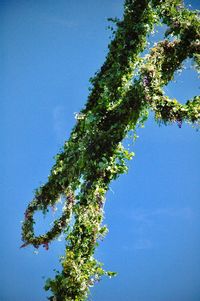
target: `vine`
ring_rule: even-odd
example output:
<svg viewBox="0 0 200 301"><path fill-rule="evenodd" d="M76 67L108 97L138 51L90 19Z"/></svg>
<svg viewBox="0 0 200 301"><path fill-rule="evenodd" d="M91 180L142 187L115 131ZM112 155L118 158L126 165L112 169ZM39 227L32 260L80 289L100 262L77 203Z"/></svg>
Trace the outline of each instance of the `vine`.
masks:
<svg viewBox="0 0 200 301"><path fill-rule="evenodd" d="M60 235L63 230L66 234L66 252L61 261L63 270L56 273L55 279L48 279L45 285L45 290L51 290L52 296L48 300L59 301L82 301L87 299L90 287L100 280L103 275L114 276L114 272L104 270L101 263L94 258L94 253L100 239L104 237L107 231L107 227L102 225L104 210L105 194L109 187L110 182L127 171L127 161L134 155L126 150L121 142L130 130L135 130L137 125L143 123L147 118L149 109L154 111L156 120L165 123L177 122L180 128L183 121L194 124L199 124L200 116L200 97L196 96L184 105L165 95L162 89L173 79L175 71L179 69L186 58L193 58L198 68L200 59L200 22L197 12L186 9L180 0L150 0L126 0L124 6L124 15L122 20L111 19L115 24L115 36L109 46L109 52L103 65L91 80L91 90L85 108L76 116L77 122L68 141L64 145L63 150L56 157L56 162L52 169L47 183L36 190L35 197L26 209L22 230L23 247L31 244L37 248L42 244L47 250L51 241ZM35 236L34 231L34 213L39 210L46 212L49 206L55 206L61 196L65 199L62 216L54 222L53 226L45 235ZM147 45L147 37L160 21L167 25L166 39L156 44L145 58L141 60L140 55L145 49ZM73 214L75 221L73 227L68 226ZM137 68L139 68L139 77L135 77Z"/></svg>

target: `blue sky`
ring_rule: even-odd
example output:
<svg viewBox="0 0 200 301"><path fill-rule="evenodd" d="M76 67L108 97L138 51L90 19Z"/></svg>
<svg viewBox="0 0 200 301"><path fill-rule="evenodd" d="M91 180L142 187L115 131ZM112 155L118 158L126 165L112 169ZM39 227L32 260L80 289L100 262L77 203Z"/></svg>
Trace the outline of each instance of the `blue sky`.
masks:
<svg viewBox="0 0 200 301"><path fill-rule="evenodd" d="M44 183L54 162L53 156L59 151L75 123L75 112L79 111L87 100L89 79L102 64L106 55L110 32L106 29L108 17L122 16L123 0L75 0L43 1L4 0L0 2L0 28L2 39L1 52L0 84L1 112L1 182L1 210L0 215L1 237L1 250L0 301L44 301L47 294L43 291L44 277L54 276L53 268L59 268L59 256L64 253L64 240L52 242L49 251L39 248L39 254L35 254L33 248L19 249L21 242L21 221L28 202L32 199L35 188ZM105 263L105 268L119 272L115 279L104 279L92 289L91 296L93 301L200 301L200 197L199 173L200 133L185 123L180 130L176 124L172 126L157 126L151 114L145 128L137 130L139 137L131 149L137 154L130 164L129 173L120 177L117 181L113 182L107 196L107 202L105 208L105 222L109 228L109 233L98 249L96 255L99 260ZM166 92L172 97L176 97L183 102L194 95L199 94L199 83L196 73L190 68L188 61L186 70L180 75L176 77L176 81L166 87ZM38 222L37 229L40 233L49 227L49 221L53 219L52 212L46 221L39 212L37 216ZM199 1L189 1L194 8L200 8Z"/></svg>

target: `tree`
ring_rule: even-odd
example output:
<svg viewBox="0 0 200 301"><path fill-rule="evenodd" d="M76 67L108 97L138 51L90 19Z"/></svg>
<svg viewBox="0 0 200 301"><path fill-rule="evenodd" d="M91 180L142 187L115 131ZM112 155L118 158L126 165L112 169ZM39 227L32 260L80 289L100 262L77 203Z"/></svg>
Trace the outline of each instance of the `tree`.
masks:
<svg viewBox="0 0 200 301"><path fill-rule="evenodd" d="M109 46L109 52L104 64L91 80L91 89L86 106L76 117L77 121L70 138L64 145L62 152L58 154L47 183L36 190L34 200L28 205L22 230L23 247L30 244L37 248L41 245L48 249L49 243L63 231L66 235L66 253L61 262L63 270L56 273L55 279L48 279L45 286L45 290L51 290L52 296L49 300L66 301L79 301L86 300L90 287L104 275L115 276L114 272L103 270L102 264L94 258L94 252L99 240L106 234L107 228L101 225L103 218L103 208L105 200L105 194L109 187L110 182L128 170L126 164L134 154L127 151L121 142L131 130L134 134L137 126L143 124L147 118L149 110L153 110L157 121L166 124L176 121L180 128L183 121L194 124L199 124L200 114L200 97L196 96L183 105L165 95L162 89L173 78L175 71L181 68L183 62L188 57L193 59L198 70L200 63L200 23L197 12L186 9L180 0L150 0L126 0L124 6L124 13L123 20L110 19L114 24L112 29L115 36ZM45 212L59 200L61 195L65 200L62 216L54 222L53 228L43 235L35 236L34 231L34 213L38 210ZM157 43L151 50L149 54L143 58L139 56L147 47L147 38L155 26L161 21L168 26L165 35L166 39ZM74 225L70 227L70 220L73 214L75 221Z"/></svg>

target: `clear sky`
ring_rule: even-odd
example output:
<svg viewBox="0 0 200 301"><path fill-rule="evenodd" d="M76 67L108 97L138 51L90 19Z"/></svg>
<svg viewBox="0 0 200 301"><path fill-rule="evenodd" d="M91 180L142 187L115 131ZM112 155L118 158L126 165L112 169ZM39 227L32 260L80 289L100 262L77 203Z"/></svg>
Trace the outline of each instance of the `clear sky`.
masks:
<svg viewBox="0 0 200 301"><path fill-rule="evenodd" d="M109 36L107 17L122 16L123 0L0 0L1 65L0 69L1 129L1 205L0 216L1 238L1 250L0 301L45 301L47 294L43 291L44 277L54 276L53 268L60 268L58 257L64 253L64 240L56 241L50 245L49 252L41 248L36 255L33 248L19 249L21 242L21 221L27 205L34 195L34 189L46 181L50 169L54 162L53 156L59 151L75 123L74 113L79 111L87 100L89 79L102 64L106 55ZM139 137L132 148L136 155L130 166L128 175L123 175L111 185L112 191L108 191L105 209L105 222L109 228L109 233L98 249L96 257L105 264L105 268L118 272L118 276L113 279L105 278L91 290L92 301L200 301L200 187L199 183L200 151L200 133L185 123L180 130L176 124L169 126L158 126L151 115L144 129L137 130ZM199 82L196 74L187 62L187 69L166 88L168 95L178 98L182 102L199 93ZM49 225L49 220L53 220L52 214L45 220L39 212L37 230L41 234ZM189 1L194 8L200 8L199 0Z"/></svg>

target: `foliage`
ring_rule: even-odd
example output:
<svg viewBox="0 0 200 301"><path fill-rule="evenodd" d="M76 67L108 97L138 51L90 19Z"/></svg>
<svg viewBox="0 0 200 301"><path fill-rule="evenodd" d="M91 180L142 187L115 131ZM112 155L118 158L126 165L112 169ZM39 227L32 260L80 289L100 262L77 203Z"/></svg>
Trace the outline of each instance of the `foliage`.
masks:
<svg viewBox="0 0 200 301"><path fill-rule="evenodd" d="M111 181L127 171L127 161L134 155L126 150L121 142L130 130L135 130L136 126L144 122L147 118L149 109L155 111L155 119L163 123L177 122L180 128L183 121L195 124L199 123L200 117L200 97L196 96L184 105L165 95L162 89L173 78L175 71L181 68L182 64L186 58L193 58L198 66L200 53L200 23L197 12L186 9L180 0L151 0L126 0L124 6L124 13L123 20L113 19L115 30L115 36L108 47L109 51L104 64L91 80L91 91L85 108L76 116L77 122L68 141L64 145L62 152L58 154L47 183L36 190L34 200L28 205L22 230L23 247L30 244L37 248L43 244L47 250L49 243L64 231L66 235L66 254L61 260L63 270L56 273L55 279L48 279L45 286L45 290L51 290L53 296L48 299L59 301L82 301L87 299L89 288L104 275L115 276L115 272L105 271L102 266L94 257L94 252L99 240L107 233L107 227L102 225L104 210L105 195ZM61 196L65 198L65 202L62 216L54 222L52 229L42 236L34 236L34 213L38 210L47 211L49 206L54 206ZM147 37L160 21L167 25L166 39L156 44L142 60L140 56L147 46ZM75 220L73 227L68 226L73 213Z"/></svg>

